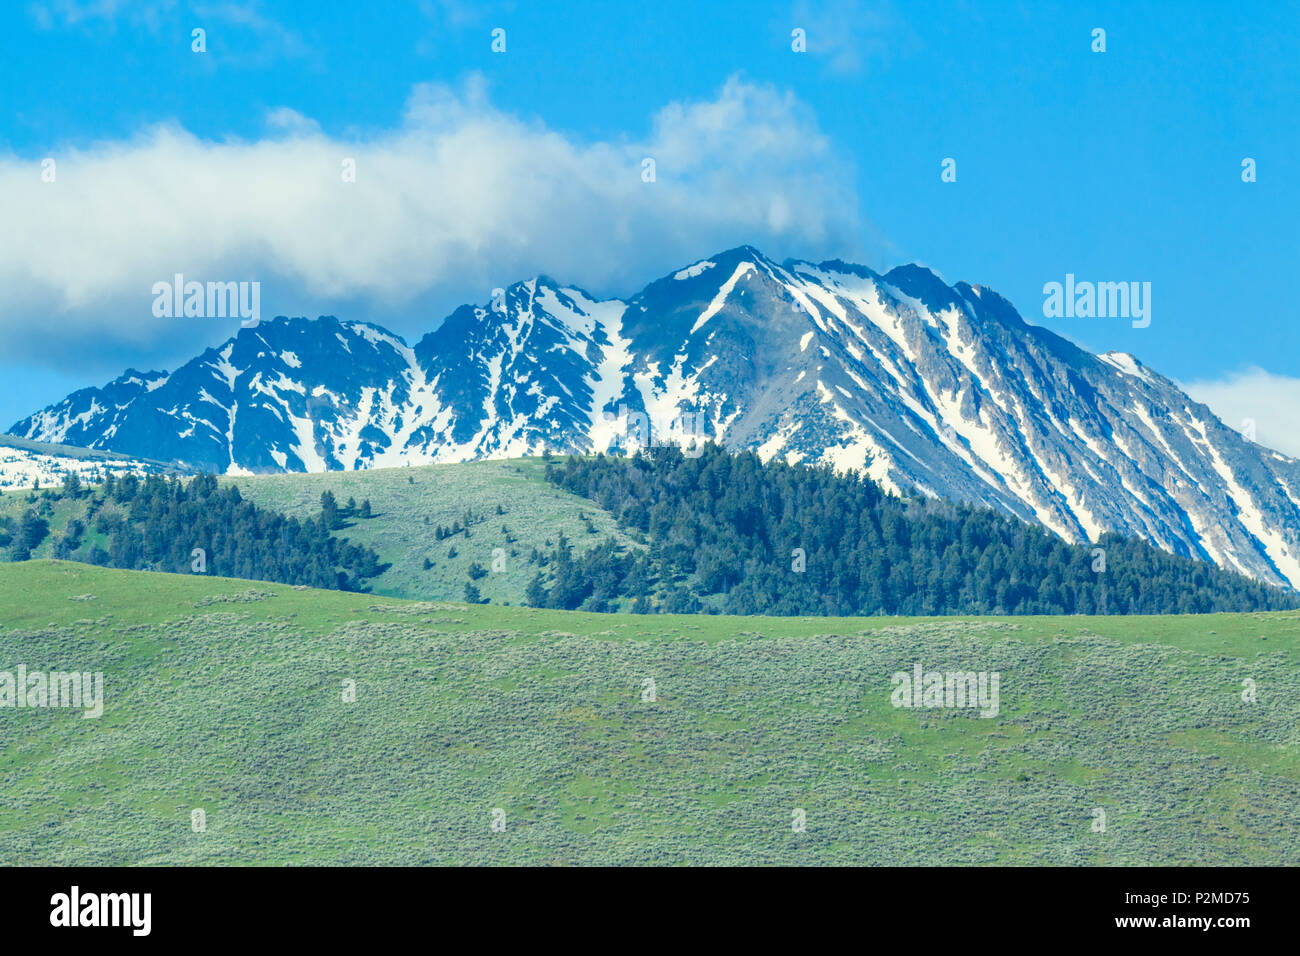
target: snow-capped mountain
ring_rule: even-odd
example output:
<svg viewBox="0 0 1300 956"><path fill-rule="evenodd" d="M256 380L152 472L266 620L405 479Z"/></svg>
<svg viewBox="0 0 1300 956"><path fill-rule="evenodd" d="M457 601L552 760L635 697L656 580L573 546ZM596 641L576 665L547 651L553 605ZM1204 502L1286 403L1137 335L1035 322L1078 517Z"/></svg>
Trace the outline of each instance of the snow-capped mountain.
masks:
<svg viewBox="0 0 1300 956"><path fill-rule="evenodd" d="M1247 441L1173 384L1125 353L1094 355L1020 318L1010 303L986 287L946 283L915 264L880 273L841 261L777 263L744 246L667 275L628 300L600 300L543 276L516 284L488 306L462 306L413 348L379 326L330 318L263 321L169 374L130 372L101 389L84 389L14 425L13 435L183 462L224 473L367 468L625 446L644 415L656 440L690 423L707 437L761 454L859 469L892 490L984 503L1047 526L1069 541L1095 540L1104 530L1139 535L1174 553L1199 556L1272 583L1300 586L1300 462Z"/></svg>

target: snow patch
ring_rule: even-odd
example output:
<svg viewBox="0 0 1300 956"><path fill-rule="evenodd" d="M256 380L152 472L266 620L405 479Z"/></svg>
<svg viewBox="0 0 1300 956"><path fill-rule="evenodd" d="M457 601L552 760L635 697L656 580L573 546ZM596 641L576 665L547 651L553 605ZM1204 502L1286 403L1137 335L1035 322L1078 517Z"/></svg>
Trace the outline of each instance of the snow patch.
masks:
<svg viewBox="0 0 1300 956"><path fill-rule="evenodd" d="M680 281L690 279L698 276L708 269L712 268L717 264L711 261L705 260L681 270L674 274L673 279Z"/></svg>
<svg viewBox="0 0 1300 956"><path fill-rule="evenodd" d="M743 262L737 268L730 278L723 285L710 304L695 322L689 333L693 335L724 307L727 298L741 279L755 268L753 262Z"/></svg>

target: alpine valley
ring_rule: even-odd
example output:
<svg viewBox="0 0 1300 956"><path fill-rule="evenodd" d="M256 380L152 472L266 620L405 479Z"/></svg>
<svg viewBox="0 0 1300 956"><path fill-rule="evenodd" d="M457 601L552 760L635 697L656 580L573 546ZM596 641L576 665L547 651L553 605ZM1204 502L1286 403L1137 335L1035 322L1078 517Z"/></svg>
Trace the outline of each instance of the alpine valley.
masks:
<svg viewBox="0 0 1300 956"><path fill-rule="evenodd" d="M1008 301L986 287L945 283L926 268L908 264L882 275L842 261L777 263L743 246L691 265L652 283L630 298L601 300L544 276L515 284L486 306L463 305L413 347L375 324L332 318L281 318L253 324L171 373L130 371L102 388L85 388L13 425L11 435L233 474L346 470L629 447L632 437L681 435L685 421L694 433L735 449L864 472L890 491L980 503L1045 526L1071 542L1096 541L1105 530L1140 537L1176 554L1204 558L1268 583L1300 588L1300 462L1248 441L1163 377L1126 353L1091 354L1050 331L1025 323Z"/></svg>

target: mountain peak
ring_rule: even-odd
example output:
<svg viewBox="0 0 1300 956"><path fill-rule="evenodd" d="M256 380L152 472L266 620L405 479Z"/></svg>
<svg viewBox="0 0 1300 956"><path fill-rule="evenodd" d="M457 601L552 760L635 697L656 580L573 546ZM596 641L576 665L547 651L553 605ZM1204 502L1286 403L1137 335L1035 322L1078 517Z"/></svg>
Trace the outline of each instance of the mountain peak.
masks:
<svg viewBox="0 0 1300 956"><path fill-rule="evenodd" d="M935 271L926 266L916 263L908 263L894 268L883 276L884 280L905 294L920 301L933 312L937 313L959 302L959 298L955 290L946 283Z"/></svg>
<svg viewBox="0 0 1300 956"><path fill-rule="evenodd" d="M259 341L265 343L270 339L277 343L291 339L305 340L316 339L328 339L337 335L365 338L372 341L384 339L405 345L404 339L385 328L369 321L354 319L341 319L333 315L320 315L316 317L278 315L271 319L242 326L226 344Z"/></svg>
<svg viewBox="0 0 1300 956"><path fill-rule="evenodd" d="M548 450L600 451L629 447L634 416L653 440L680 434L687 420L700 436L771 458L818 463L865 474L889 491L978 503L1044 526L1068 541L1097 541L1107 532L1141 536L1174 553L1200 556L1273 583L1300 584L1300 465L1245 441L1177 387L1124 352L1092 356L1041 326L1028 325L996 291L959 282L950 287L933 270L912 262L884 274L838 260L776 266L751 245L739 245L652 282L630 299L596 300L543 274L507 289L502 309L461 306L414 347L371 322L279 316L198 357L171 375L134 372L105 388L84 389L14 425L19 437L192 462L217 472L316 471L520 456Z"/></svg>
<svg viewBox="0 0 1300 956"><path fill-rule="evenodd" d="M716 263L728 266L735 266L747 261L755 264L770 263L772 262L759 250L751 245L745 244L723 251L709 258Z"/></svg>

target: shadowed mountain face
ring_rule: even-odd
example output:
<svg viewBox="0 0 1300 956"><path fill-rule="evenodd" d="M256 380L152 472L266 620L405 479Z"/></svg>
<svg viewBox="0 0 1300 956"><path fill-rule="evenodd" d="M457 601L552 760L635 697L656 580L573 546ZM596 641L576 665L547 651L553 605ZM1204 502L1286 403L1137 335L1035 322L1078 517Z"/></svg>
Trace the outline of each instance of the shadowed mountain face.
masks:
<svg viewBox="0 0 1300 956"><path fill-rule="evenodd" d="M1105 530L1141 536L1174 553L1201 557L1272 583L1300 586L1300 462L1246 441L1169 381L1122 352L1094 356L1046 330L1025 324L1010 304L988 288L946 284L925 268L906 265L883 275L843 262L778 264L743 246L663 277L628 300L599 300L543 276L516 284L486 307L462 306L412 349L397 335L363 322L279 318L250 327L169 374L130 372L101 389L84 389L12 426L13 435L190 464L223 473L357 469L571 450L596 451L691 433L772 456L862 470L889 489L984 503L1046 526L1070 541L1094 540Z"/></svg>

